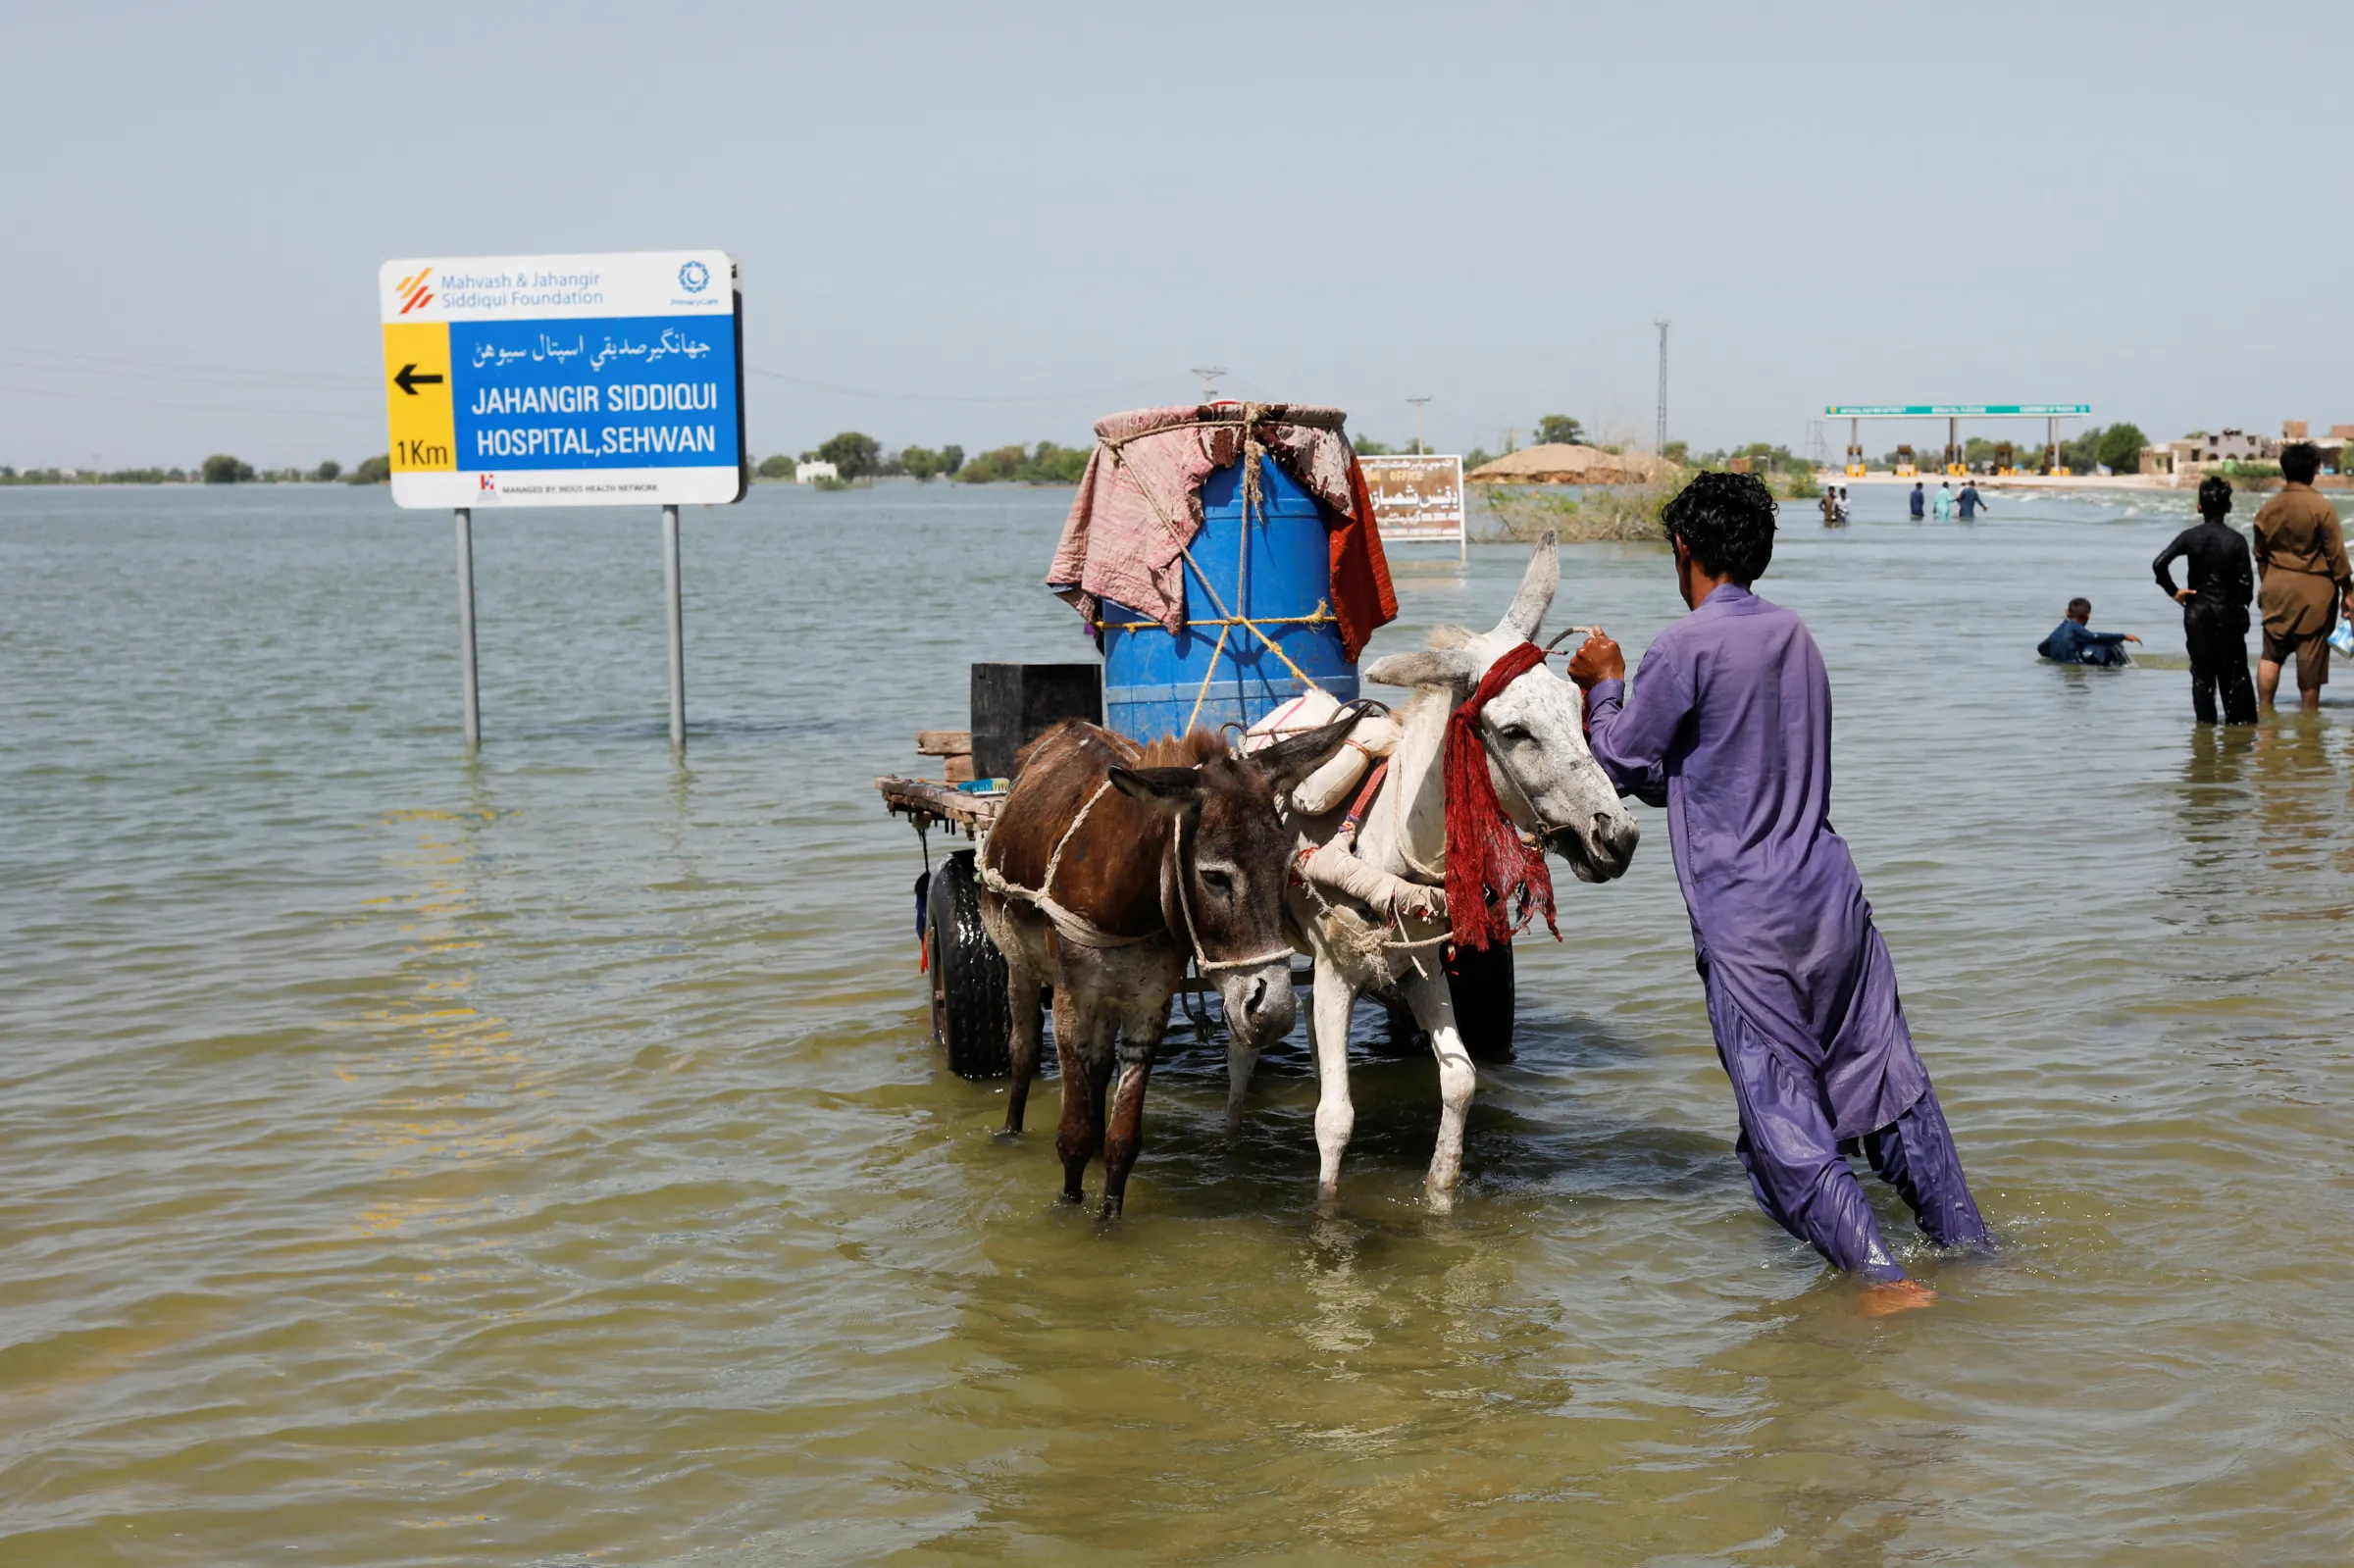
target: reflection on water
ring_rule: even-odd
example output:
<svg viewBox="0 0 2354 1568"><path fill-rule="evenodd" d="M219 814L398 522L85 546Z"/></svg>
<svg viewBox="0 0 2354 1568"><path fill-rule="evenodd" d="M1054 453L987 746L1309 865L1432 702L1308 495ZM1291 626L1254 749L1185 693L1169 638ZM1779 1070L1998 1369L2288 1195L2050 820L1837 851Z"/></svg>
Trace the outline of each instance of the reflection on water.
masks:
<svg viewBox="0 0 2354 1568"><path fill-rule="evenodd" d="M1935 1310L1879 1321L1749 1204L1659 819L1622 883L1563 887L1564 943L1522 947L1519 1058L1481 1074L1458 1212L1433 1219L1416 1202L1438 1109L1430 1061L1387 1053L1367 1008L1345 1200L1314 1211L1313 1071L1298 1039L1268 1052L1241 1138L1224 1139L1222 1062L1185 1048L1157 1079L1125 1222L1060 1206L1049 1135L998 1143L998 1088L948 1077L928 1049L905 895L918 848L870 794L874 774L910 765L913 729L960 722L969 659L1072 657L1071 619L1035 584L1068 492L898 487L832 496L768 485L686 527L691 749L682 768L666 748L659 559L651 515L477 515L486 750L459 752L445 525L348 490L0 492L0 906L12 942L0 983L0 1560L80 1564L1314 1560L1750 1563L2345 1561L2354 1531L2347 1404L2352 976L2336 935L2354 869L2343 709L2234 731L2191 726L2182 669L2056 670L2030 651L2072 594L2167 644L2144 562L2186 519L2178 500L2033 500L1966 531L1909 524L1872 494L1848 531L1792 530L1764 587L1815 626L1838 689L1838 802L2001 1257L1907 1257L1943 1294ZM1603 622L1634 651L1679 608L1657 550L1573 548L1556 621ZM1407 618L1375 651L1501 610L1520 556L1402 564ZM1874 1184L1892 1238L1911 1221Z"/></svg>

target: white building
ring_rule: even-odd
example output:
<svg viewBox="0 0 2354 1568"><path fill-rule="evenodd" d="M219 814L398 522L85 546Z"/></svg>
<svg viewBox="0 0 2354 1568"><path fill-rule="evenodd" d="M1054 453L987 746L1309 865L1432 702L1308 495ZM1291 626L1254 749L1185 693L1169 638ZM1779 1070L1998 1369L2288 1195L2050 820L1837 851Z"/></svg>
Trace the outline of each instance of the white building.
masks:
<svg viewBox="0 0 2354 1568"><path fill-rule="evenodd" d="M796 482L806 484L820 480L839 481L837 465L831 462L818 460L798 461L795 471Z"/></svg>

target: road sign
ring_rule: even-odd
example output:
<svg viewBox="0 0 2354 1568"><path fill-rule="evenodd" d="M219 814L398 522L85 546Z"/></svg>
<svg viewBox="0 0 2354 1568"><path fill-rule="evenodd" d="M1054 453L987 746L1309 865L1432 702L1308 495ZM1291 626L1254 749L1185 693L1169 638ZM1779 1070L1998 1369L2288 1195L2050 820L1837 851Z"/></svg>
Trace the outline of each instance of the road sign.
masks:
<svg viewBox="0 0 2354 1568"><path fill-rule="evenodd" d="M720 250L591 255L420 259L386 262L380 274L393 500L402 507L448 509L522 505L662 505L731 503L743 493L740 294L737 264Z"/></svg>
<svg viewBox="0 0 2354 1568"><path fill-rule="evenodd" d="M1373 504L1374 517L1384 544L1405 541L1458 542L1459 555L1465 536L1465 507L1460 456L1405 454L1361 457L1359 461Z"/></svg>
<svg viewBox="0 0 2354 1568"><path fill-rule="evenodd" d="M2066 418L2088 416L2091 412L2090 404L2032 404L1944 405L1830 405L1824 410L1827 416L1851 418L1885 418L1929 417L1939 418L2009 417Z"/></svg>

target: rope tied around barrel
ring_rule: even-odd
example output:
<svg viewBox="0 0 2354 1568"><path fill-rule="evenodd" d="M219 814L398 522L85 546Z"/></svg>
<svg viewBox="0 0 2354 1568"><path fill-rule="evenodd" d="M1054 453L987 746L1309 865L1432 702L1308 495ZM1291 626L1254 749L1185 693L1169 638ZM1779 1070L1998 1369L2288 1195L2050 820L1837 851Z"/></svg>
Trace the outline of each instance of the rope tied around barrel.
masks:
<svg viewBox="0 0 2354 1568"><path fill-rule="evenodd" d="M1190 549L1190 544L1149 484L1124 459L1124 447L1132 441L1190 429L1238 429L1242 431L1243 566L1247 569L1251 522L1265 520L1260 469L1267 453L1255 430L1269 411L1263 403L1244 402L1239 418L1186 421L1157 426L1117 438L1099 437L1104 449L1109 452L1115 469L1125 474L1147 502L1219 616L1215 623L1221 630L1187 722L1190 731L1206 700L1234 627L1244 627L1310 691L1323 688L1289 657L1263 627L1290 624L1313 624L1314 618L1249 617L1229 610ZM1320 600L1317 613L1329 620L1328 603ZM1238 598L1247 580L1238 573ZM1136 628L1159 623L1135 623Z"/></svg>

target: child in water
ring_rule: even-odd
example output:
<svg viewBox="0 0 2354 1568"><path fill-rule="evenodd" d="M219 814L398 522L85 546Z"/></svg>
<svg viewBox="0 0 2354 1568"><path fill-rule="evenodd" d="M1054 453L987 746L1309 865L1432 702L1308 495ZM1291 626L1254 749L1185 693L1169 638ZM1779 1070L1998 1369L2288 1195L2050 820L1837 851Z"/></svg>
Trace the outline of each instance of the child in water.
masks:
<svg viewBox="0 0 2354 1568"><path fill-rule="evenodd" d="M2064 620L2036 648L2040 656L2057 662L2121 668L2129 662L2122 643L2139 643L2141 639L2130 633L2091 632L2088 627L2090 607L2088 599L2076 597L2069 601Z"/></svg>

